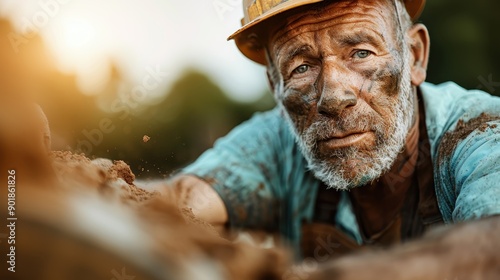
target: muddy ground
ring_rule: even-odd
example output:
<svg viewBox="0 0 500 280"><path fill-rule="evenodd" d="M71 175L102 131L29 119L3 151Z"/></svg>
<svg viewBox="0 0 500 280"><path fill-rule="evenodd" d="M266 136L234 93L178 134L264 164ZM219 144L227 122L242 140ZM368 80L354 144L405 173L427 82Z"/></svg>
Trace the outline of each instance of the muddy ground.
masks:
<svg viewBox="0 0 500 280"><path fill-rule="evenodd" d="M260 249L249 245L232 242L224 238L210 225L196 218L188 208L180 208L172 201L156 192L144 190L134 185L135 176L123 161L112 161L103 159L91 160L84 156L66 151L62 152L51 152L47 162L52 166L54 176L47 174L44 182L36 180L25 181L18 188L18 214L24 224L17 229L18 247L18 264L22 259L23 266L18 268L17 279L109 279L126 276L142 279L280 279L290 260L284 249Z"/></svg>

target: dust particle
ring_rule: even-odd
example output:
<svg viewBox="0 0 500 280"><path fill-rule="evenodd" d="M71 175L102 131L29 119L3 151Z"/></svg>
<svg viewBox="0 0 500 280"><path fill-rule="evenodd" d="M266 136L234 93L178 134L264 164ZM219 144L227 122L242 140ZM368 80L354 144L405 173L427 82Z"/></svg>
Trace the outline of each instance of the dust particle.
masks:
<svg viewBox="0 0 500 280"><path fill-rule="evenodd" d="M143 138L143 142L146 143L151 139L148 135L144 135Z"/></svg>

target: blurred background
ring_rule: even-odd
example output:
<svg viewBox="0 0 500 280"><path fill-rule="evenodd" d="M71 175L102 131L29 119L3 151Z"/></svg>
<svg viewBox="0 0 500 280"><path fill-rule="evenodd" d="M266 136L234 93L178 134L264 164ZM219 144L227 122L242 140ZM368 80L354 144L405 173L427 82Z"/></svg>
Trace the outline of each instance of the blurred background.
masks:
<svg viewBox="0 0 500 280"><path fill-rule="evenodd" d="M29 94L38 100L50 122L53 138L53 149L85 152L90 158L99 157L125 160L139 178L165 177L193 160L236 125L249 118L254 112L267 110L273 107L274 103L267 87L264 68L250 61L240 54L233 42L226 42L227 36L237 29L243 13L240 0L105 0L0 0L0 91L18 94ZM437 83L451 80L466 88L477 88L500 96L500 54L497 50L500 40L498 33L500 25L500 2L492 0L461 1L447 0L429 0L421 19L431 33L431 58L427 81Z"/></svg>

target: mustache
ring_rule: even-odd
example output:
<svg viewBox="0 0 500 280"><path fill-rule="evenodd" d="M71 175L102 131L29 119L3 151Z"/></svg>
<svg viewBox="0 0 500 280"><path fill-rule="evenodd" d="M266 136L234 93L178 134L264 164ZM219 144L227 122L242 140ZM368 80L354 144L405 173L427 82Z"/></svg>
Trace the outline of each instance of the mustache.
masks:
<svg viewBox="0 0 500 280"><path fill-rule="evenodd" d="M302 138L309 138L309 142L313 139L320 141L329 139L335 135L342 135L354 132L364 132L369 131L380 132L381 130L380 124L374 115L363 113L354 114L350 113L348 117L344 117L340 116L336 117L324 116L319 116L301 135Z"/></svg>

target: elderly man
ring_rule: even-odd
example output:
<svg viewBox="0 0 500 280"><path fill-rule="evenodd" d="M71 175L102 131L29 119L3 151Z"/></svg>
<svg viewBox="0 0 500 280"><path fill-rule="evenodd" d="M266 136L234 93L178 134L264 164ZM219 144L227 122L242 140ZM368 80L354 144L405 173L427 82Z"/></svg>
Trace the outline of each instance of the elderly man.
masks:
<svg viewBox="0 0 500 280"><path fill-rule="evenodd" d="M500 214L500 99L479 91L468 91L453 83L434 85L425 82L429 51L429 36L425 25L414 23L424 6L424 0L287 0L244 0L245 15L242 28L230 37L247 57L266 66L270 85L278 104L277 109L257 115L234 130L171 181L180 201L190 206L197 215L216 225L228 225L233 228L247 227L276 231L303 257L324 259L326 255L337 256L364 246L385 246L420 236L427 228L440 223L456 223ZM498 227L498 217L487 220Z"/></svg>

